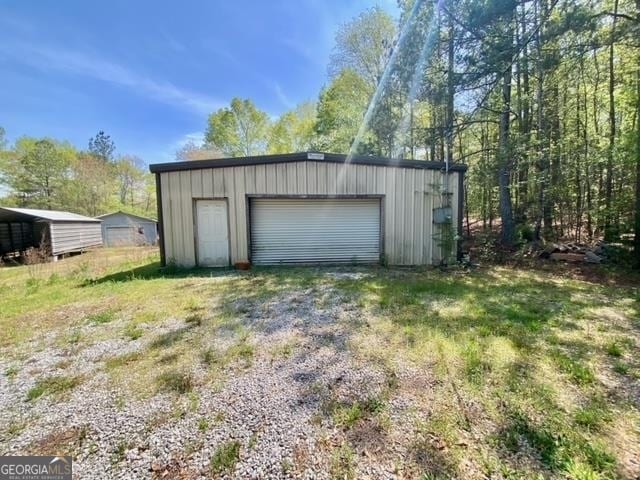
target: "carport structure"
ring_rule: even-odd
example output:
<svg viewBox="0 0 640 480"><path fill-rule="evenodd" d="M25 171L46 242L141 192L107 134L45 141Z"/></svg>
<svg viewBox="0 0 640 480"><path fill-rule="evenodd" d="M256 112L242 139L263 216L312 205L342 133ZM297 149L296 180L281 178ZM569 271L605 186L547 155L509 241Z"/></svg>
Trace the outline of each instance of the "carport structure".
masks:
<svg viewBox="0 0 640 480"><path fill-rule="evenodd" d="M77 252L102 245L101 224L100 220L69 212L50 210L4 207L0 207L0 257L10 256L14 257L22 255L31 248L44 248L47 254L55 257L68 253Z"/></svg>

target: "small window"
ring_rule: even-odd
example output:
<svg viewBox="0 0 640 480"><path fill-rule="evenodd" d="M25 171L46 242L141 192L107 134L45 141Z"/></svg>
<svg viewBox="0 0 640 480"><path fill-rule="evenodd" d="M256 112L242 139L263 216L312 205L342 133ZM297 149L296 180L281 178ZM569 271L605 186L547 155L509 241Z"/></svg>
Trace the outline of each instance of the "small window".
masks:
<svg viewBox="0 0 640 480"><path fill-rule="evenodd" d="M143 227L138 227L138 234L143 235L144 235L144 231Z"/></svg>

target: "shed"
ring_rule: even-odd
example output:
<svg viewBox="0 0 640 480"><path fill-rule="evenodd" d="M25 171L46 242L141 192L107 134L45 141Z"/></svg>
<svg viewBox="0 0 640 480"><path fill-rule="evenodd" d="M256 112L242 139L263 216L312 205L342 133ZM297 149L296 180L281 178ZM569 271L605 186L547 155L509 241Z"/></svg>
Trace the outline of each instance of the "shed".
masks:
<svg viewBox="0 0 640 480"><path fill-rule="evenodd" d="M156 245L158 240L157 221L153 219L119 211L103 215L96 217L102 221L102 237L104 245L110 247L118 246L147 245Z"/></svg>
<svg viewBox="0 0 640 480"><path fill-rule="evenodd" d="M30 248L35 247L43 247L47 249L47 253L55 257L63 254L82 251L88 248L102 245L102 239L100 226L101 220L63 211L0 207L0 256L18 256Z"/></svg>
<svg viewBox="0 0 640 480"><path fill-rule="evenodd" d="M156 176L156 183L161 256L163 264L170 262L182 266L222 266L244 262L256 264L385 263L395 265L433 265L456 254L456 240L461 228L465 165L367 156L357 156L312 152L299 153L155 164L149 167Z"/></svg>

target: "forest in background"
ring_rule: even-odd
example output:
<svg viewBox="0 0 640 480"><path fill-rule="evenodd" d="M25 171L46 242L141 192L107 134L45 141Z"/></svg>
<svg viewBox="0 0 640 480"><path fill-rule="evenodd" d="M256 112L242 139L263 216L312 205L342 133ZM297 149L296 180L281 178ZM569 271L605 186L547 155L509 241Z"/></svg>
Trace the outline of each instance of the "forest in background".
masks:
<svg viewBox="0 0 640 480"><path fill-rule="evenodd" d="M10 148L4 138L4 130L0 127L0 180L9 193L0 200L1 206L70 211L92 217L119 210L154 218L156 213L155 179L141 159L130 155L116 155L116 145L110 136L101 131L89 140L87 150L79 150L70 143L49 138L20 137Z"/></svg>
<svg viewBox="0 0 640 480"><path fill-rule="evenodd" d="M314 150L467 163L465 226L500 227L502 246L512 247L523 241L567 239L583 242L620 240L620 235L635 232L636 257L640 266L640 137L640 0L399 0L401 15L396 20L379 8L368 9L339 29L328 69L329 79L316 101L305 102L273 119L250 99L234 98L229 106L212 113L208 118L203 145L190 143L175 155L181 160ZM2 168L4 183L9 186L12 201L30 206L66 205L73 210L91 214L116 205L129 205L136 211L152 211L153 184L132 157L108 158L90 149L80 153L67 144L50 140L25 138L4 149ZM57 183L57 194L52 196L46 175L36 181L34 194L14 171L52 157L64 160L65 177ZM46 162L48 171L58 172L58 162Z"/></svg>

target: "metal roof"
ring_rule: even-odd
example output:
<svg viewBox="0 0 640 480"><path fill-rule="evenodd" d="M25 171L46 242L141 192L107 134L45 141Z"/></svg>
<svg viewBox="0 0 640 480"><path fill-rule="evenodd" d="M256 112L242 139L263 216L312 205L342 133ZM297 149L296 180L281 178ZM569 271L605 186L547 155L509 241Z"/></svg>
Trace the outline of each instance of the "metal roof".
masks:
<svg viewBox="0 0 640 480"><path fill-rule="evenodd" d="M362 155L349 156L344 154L339 154L316 152L299 152L297 153L214 159L200 160L154 164L149 167L152 173L190 170L208 168L217 168L239 166L312 161L366 165L439 170L444 170L446 166L445 162L439 162L402 159ZM467 171L467 165L454 163L449 165L449 171Z"/></svg>
<svg viewBox="0 0 640 480"><path fill-rule="evenodd" d="M100 219L120 214L123 215L136 218L147 222L157 223L157 220L152 218L140 216L140 215L133 214L119 210L119 211L109 213L101 215L96 216L95 218Z"/></svg>
<svg viewBox="0 0 640 480"><path fill-rule="evenodd" d="M4 207L0 207L0 220L11 216L16 217L21 217L22 219L37 220L75 222L93 222L91 223L101 222L101 220L84 216L70 212L51 210Z"/></svg>

